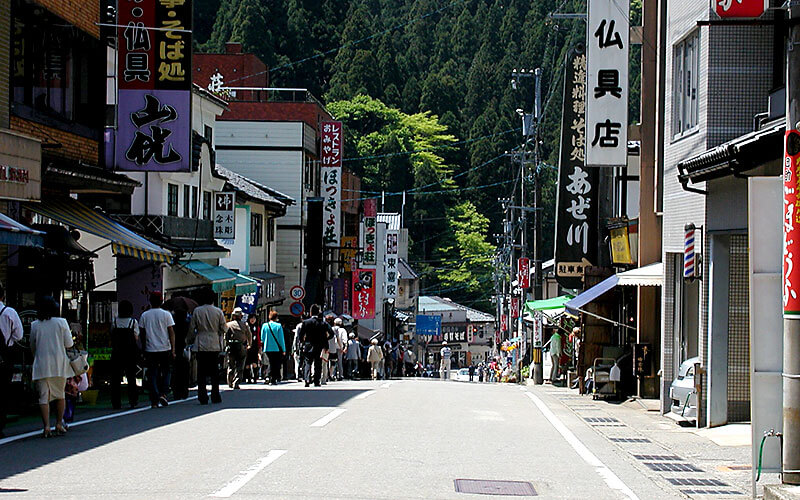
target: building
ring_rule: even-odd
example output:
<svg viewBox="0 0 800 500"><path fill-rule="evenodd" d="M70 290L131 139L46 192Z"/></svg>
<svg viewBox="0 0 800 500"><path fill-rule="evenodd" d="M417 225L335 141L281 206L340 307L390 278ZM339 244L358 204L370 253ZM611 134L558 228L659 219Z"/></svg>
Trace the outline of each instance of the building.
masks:
<svg viewBox="0 0 800 500"><path fill-rule="evenodd" d="M495 333L495 317L482 312L454 302L450 299L433 296L420 296L419 301L419 314L426 315L439 315L442 319L442 335L429 337L422 347L425 357L425 364L431 363L438 367L440 349L444 340L452 350L452 359L455 367L461 367L487 360L491 350Z"/></svg>

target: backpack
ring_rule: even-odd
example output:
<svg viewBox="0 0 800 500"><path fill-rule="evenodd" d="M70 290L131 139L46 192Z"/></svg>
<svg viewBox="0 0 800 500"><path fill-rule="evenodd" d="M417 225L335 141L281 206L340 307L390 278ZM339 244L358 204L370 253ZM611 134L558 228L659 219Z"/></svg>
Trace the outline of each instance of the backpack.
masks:
<svg viewBox="0 0 800 500"><path fill-rule="evenodd" d="M111 334L111 341L112 353L116 353L126 355L132 355L136 353L138 348L133 328L135 319L131 318L126 327L118 327L115 319Z"/></svg>

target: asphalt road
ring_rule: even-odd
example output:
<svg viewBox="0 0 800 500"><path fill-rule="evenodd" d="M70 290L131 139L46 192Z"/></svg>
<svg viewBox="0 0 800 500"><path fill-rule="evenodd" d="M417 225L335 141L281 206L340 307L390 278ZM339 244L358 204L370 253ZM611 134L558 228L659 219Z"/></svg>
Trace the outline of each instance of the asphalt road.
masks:
<svg viewBox="0 0 800 500"><path fill-rule="evenodd" d="M490 496L455 492L454 479L529 481L540 498L603 499L644 499L683 498L601 435L547 392L529 387L407 379L387 382L333 382L319 389L289 382L278 387L246 386L240 391L224 391L222 404L206 406L191 401L71 428L67 436L52 439L30 438L0 445L0 499L21 497L32 498L247 498L482 499Z"/></svg>

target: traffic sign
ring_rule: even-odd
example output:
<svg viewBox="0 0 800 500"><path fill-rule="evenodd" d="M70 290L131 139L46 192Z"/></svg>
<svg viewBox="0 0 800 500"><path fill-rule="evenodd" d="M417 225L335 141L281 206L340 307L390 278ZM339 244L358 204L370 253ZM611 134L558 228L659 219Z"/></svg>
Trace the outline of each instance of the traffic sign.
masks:
<svg viewBox="0 0 800 500"><path fill-rule="evenodd" d="M296 285L290 289L290 296L293 300L298 301L302 300L305 296L305 291L303 287L299 285Z"/></svg>
<svg viewBox="0 0 800 500"><path fill-rule="evenodd" d="M297 301L299 302L294 302L290 305L289 310L291 315L295 317L301 317L302 315L305 311L305 307L302 302Z"/></svg>

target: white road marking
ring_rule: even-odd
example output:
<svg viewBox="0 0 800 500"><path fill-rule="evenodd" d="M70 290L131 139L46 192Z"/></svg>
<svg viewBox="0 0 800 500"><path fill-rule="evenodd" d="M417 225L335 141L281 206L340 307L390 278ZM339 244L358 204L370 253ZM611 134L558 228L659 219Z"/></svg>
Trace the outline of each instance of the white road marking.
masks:
<svg viewBox="0 0 800 500"><path fill-rule="evenodd" d="M539 398L530 392L525 393L531 399L541 412L553 426L588 465L595 467L596 472L600 475L610 488L619 491L631 500L639 500L635 493L595 455L577 438Z"/></svg>
<svg viewBox="0 0 800 500"><path fill-rule="evenodd" d="M392 382L386 382L379 387L384 388L388 388L394 383Z"/></svg>
<svg viewBox="0 0 800 500"><path fill-rule="evenodd" d="M287 452L287 450L271 450L266 456L261 458L251 467L243 471L234 479L219 490L209 496L211 497L226 498L230 497L234 494L257 475L261 471L281 456Z"/></svg>
<svg viewBox="0 0 800 500"><path fill-rule="evenodd" d="M370 391L364 392L356 396L355 399L365 399L370 396L376 393L376 391L372 390L374 391Z"/></svg>
<svg viewBox="0 0 800 500"><path fill-rule="evenodd" d="M335 409L309 426L314 427L323 427L342 414L347 410L344 409Z"/></svg>

